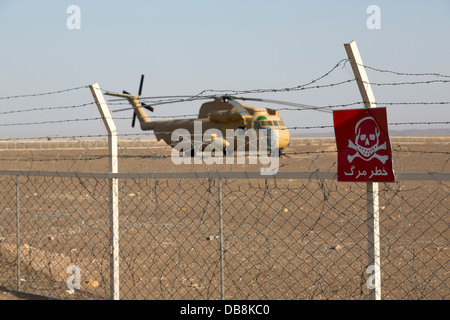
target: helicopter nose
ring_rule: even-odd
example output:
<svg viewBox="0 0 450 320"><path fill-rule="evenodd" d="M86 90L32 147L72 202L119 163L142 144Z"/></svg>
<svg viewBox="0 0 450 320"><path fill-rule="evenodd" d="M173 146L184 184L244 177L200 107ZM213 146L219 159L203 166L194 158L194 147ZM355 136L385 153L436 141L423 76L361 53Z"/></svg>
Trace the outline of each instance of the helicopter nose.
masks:
<svg viewBox="0 0 450 320"><path fill-rule="evenodd" d="M288 130L286 129L282 130L279 130L278 133L279 148L282 149L290 145L290 135Z"/></svg>

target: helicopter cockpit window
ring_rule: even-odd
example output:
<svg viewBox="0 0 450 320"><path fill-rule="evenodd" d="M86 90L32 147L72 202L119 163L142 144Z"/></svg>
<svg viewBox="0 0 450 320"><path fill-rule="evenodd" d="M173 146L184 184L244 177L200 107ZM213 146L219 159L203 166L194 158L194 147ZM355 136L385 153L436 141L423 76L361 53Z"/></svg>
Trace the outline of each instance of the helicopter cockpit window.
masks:
<svg viewBox="0 0 450 320"><path fill-rule="evenodd" d="M266 127L273 126L273 125L272 121L270 121L264 120L266 121L261 121L261 125L262 127Z"/></svg>

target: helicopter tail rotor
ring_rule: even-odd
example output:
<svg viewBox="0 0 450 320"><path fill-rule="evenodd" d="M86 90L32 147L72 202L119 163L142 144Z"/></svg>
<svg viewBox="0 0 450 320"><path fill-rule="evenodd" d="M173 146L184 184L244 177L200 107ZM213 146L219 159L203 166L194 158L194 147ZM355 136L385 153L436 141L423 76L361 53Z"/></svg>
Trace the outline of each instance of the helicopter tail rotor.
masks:
<svg viewBox="0 0 450 320"><path fill-rule="evenodd" d="M144 79L144 74L142 74L141 77L137 99L141 96L142 92L143 85ZM154 108L144 103L140 103L141 106L152 112L154 111ZM137 115L135 109L133 112L132 125L133 129L134 128L136 120ZM123 92L124 94L128 94L128 92L124 91Z"/></svg>
<svg viewBox="0 0 450 320"><path fill-rule="evenodd" d="M139 86L138 95L134 95L124 90L122 93L111 92L109 91L104 94L108 95L122 98L126 98L132 106L133 110L132 123L132 127L134 128L136 120L138 116L142 127L142 121L146 123L151 120L146 116L145 112L140 112L143 110L136 110L139 108L144 108L154 113L154 109L152 106L145 103L141 103L138 98L141 96L143 85L144 78L144 74L142 74ZM124 109L115 111L124 111L129 109Z"/></svg>

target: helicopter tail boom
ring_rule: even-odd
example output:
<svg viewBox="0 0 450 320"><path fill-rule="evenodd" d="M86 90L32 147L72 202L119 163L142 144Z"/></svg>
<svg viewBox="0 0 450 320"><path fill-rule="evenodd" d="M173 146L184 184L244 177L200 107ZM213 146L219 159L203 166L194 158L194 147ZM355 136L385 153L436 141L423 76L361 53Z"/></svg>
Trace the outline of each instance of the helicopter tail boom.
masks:
<svg viewBox="0 0 450 320"><path fill-rule="evenodd" d="M148 116L144 109L145 108L151 110L149 111L153 111L153 108L144 104L142 104L139 100L137 96L128 96L126 97L129 103L133 106L134 112L139 120L140 126L142 130L152 130L153 128L153 124L151 123L151 119ZM134 127L134 122L133 120L132 126Z"/></svg>
<svg viewBox="0 0 450 320"><path fill-rule="evenodd" d="M153 130L153 125L150 119L145 112L144 108L152 112L154 111L153 107L139 101L139 97L142 92L143 83L144 79L144 75L142 73L139 88L139 92L137 96L129 93L124 90L122 94L113 92L106 92L107 95L115 96L123 98L126 98L133 108L132 127L134 127L136 118L138 118L142 130Z"/></svg>

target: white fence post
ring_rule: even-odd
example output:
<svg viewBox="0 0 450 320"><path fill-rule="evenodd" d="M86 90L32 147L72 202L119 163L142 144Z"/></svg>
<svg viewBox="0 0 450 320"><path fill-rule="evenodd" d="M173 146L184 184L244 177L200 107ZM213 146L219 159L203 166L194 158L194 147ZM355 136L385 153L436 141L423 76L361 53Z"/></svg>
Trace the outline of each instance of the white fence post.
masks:
<svg viewBox="0 0 450 320"><path fill-rule="evenodd" d="M109 178L109 204L110 226L110 298L113 300L119 300L120 295L119 276L119 223L118 178ZM117 132L115 124L99 87L98 82L89 86L103 120L108 133L109 168L109 172L112 174L118 173L118 161Z"/></svg>
<svg viewBox="0 0 450 320"><path fill-rule="evenodd" d="M371 270L373 270L373 276L370 277L373 281L369 289L369 300L381 300L381 275L380 252L379 214L379 192L378 183L368 182L367 185L367 214L368 236L368 265ZM356 81L364 103L365 108L374 108L376 107L374 95L358 49L355 41L349 42L351 43L344 44Z"/></svg>

